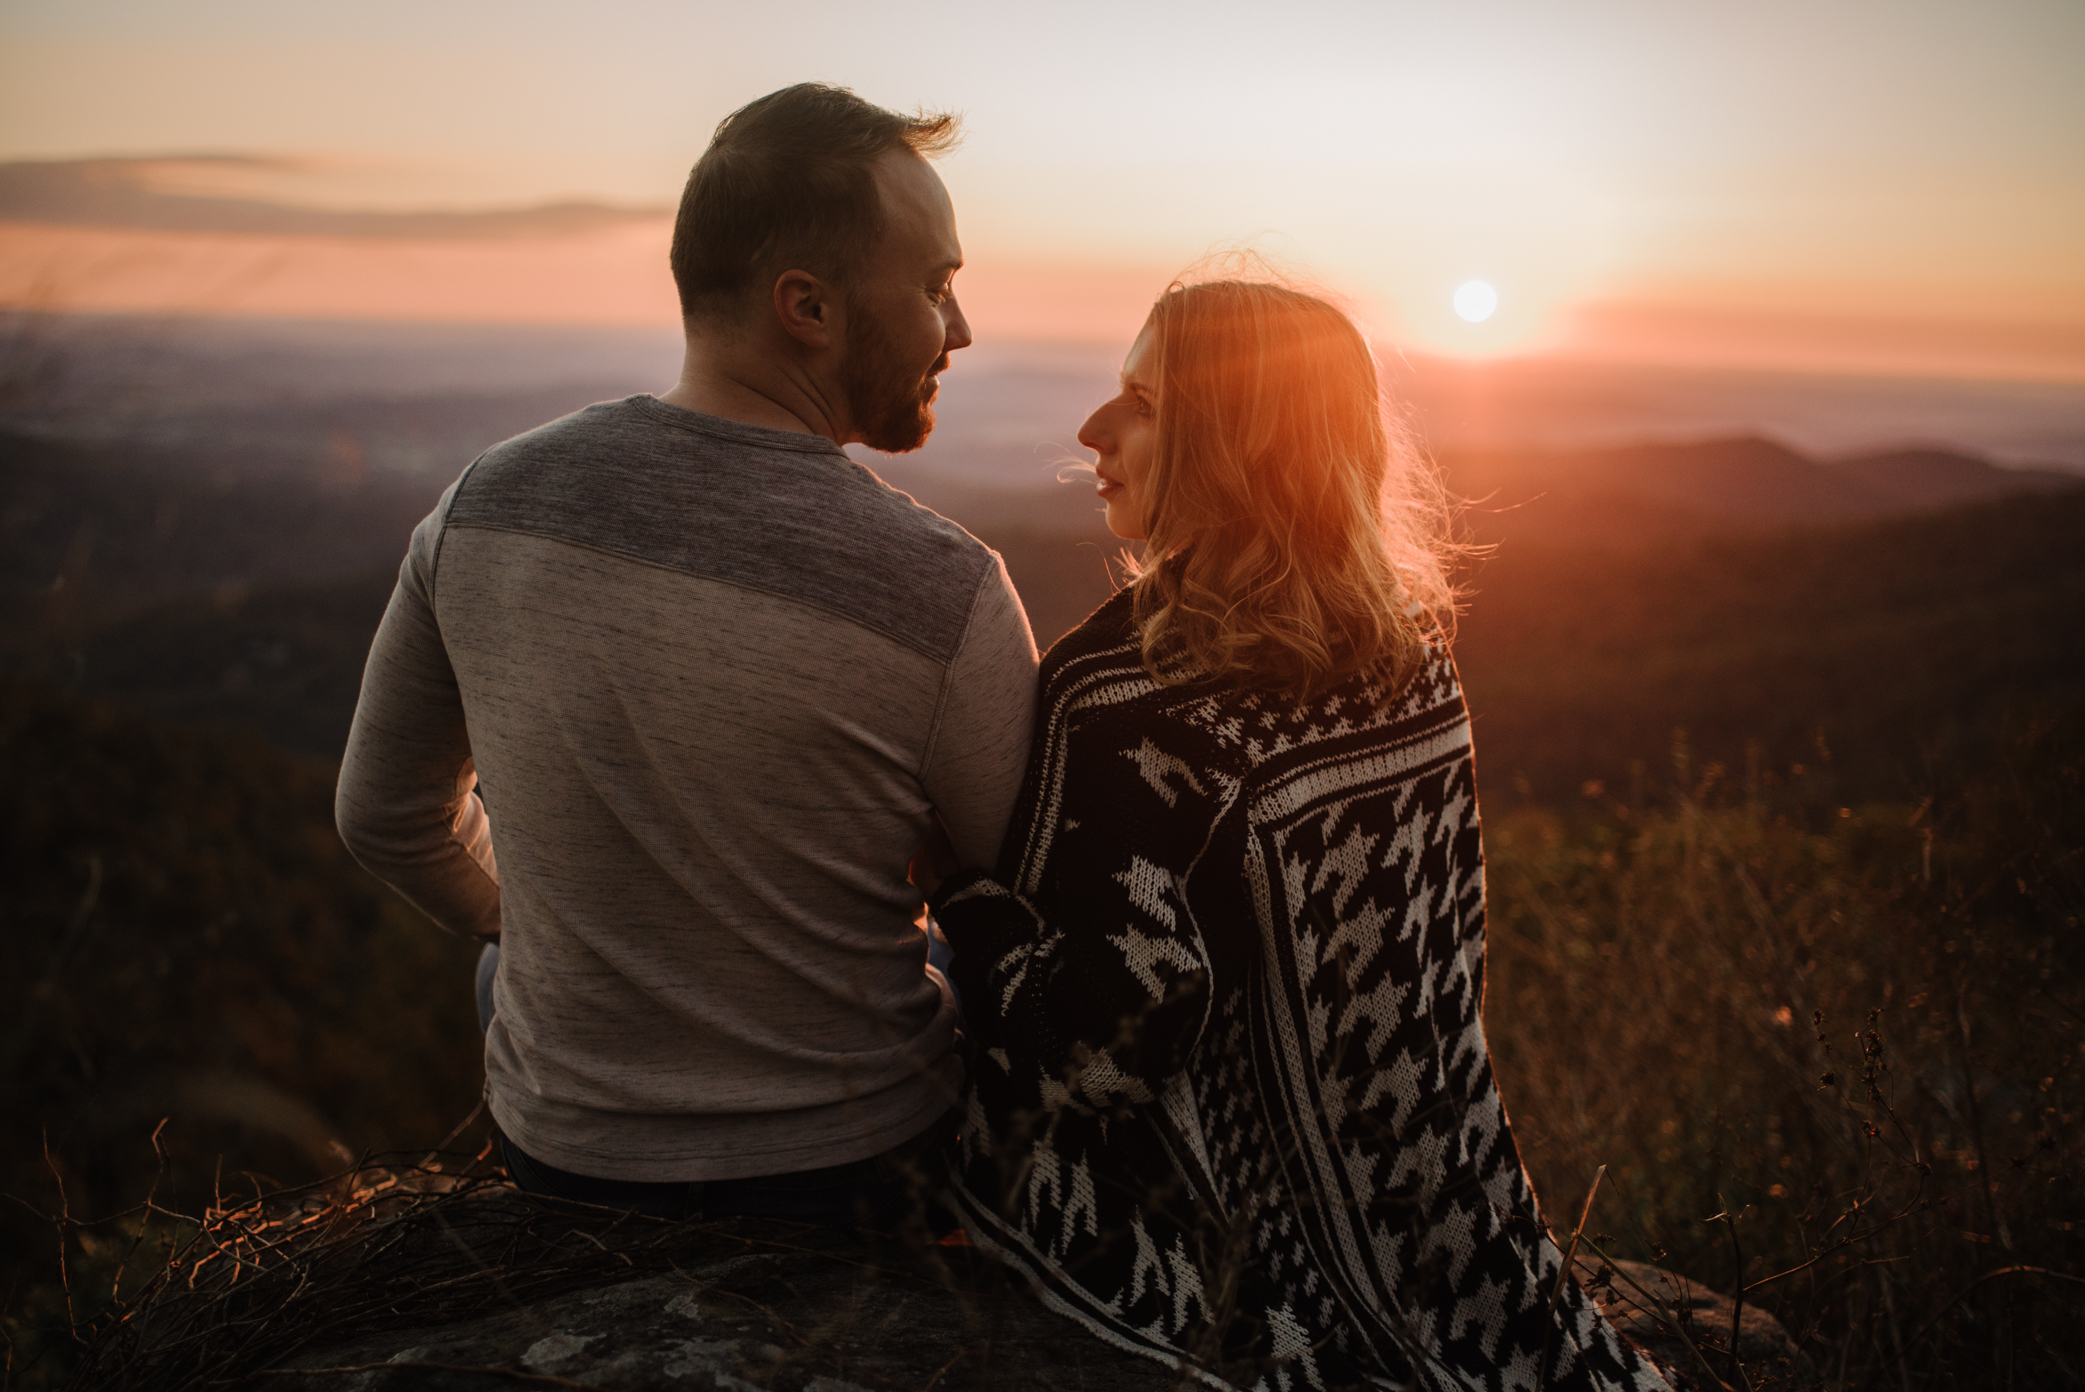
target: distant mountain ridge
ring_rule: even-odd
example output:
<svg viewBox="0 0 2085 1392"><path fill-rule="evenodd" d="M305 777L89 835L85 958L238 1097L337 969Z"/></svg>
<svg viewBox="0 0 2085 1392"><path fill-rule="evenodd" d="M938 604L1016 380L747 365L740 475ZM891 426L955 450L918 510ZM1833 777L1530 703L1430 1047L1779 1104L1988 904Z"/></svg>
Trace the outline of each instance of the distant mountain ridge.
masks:
<svg viewBox="0 0 2085 1392"><path fill-rule="evenodd" d="M0 432L0 599L7 607L0 634L50 620L132 611L195 596L216 596L228 602L257 586L321 580L396 568L414 525L439 494L439 483L369 477L345 464L270 475L239 471L205 449L159 451L87 446Z"/></svg>
<svg viewBox="0 0 2085 1392"><path fill-rule="evenodd" d="M1878 520L2025 494L2054 493L2085 486L2080 476L2058 470L2004 467L1970 455L1934 448L1897 449L1832 460L1811 457L1772 439L1749 435L1718 439L1556 452L1491 452L1448 455L1441 461L1450 492L1469 503L1466 520L1483 540L1537 537L1547 540L1648 540L1665 536L1760 532L1800 526Z"/></svg>
<svg viewBox="0 0 2085 1392"><path fill-rule="evenodd" d="M359 580L394 569L413 525L475 453L527 419L532 393L461 397L450 414L427 401L334 403L305 415L293 404L241 412L220 432L188 431L162 441L77 442L0 428L0 588L9 609L0 634L62 615L134 613L194 597L234 598L255 587ZM1462 454L1443 459L1446 486L1463 504L1461 523L1481 542L1522 545L1654 545L1696 537L1766 535L1793 529L1883 520L2011 497L2085 489L2085 478L2058 470L2014 469L1944 449L1902 449L1823 461L1759 436L1575 451ZM898 455L863 460L888 482L971 529L1004 553L1046 643L1111 592L1108 559L1122 552L1083 481L1002 488ZM453 467L404 472L372 466L363 445L395 452L409 447L455 461Z"/></svg>
<svg viewBox="0 0 2085 1392"><path fill-rule="evenodd" d="M1625 787L1635 762L1655 781L1670 779L1676 730L1699 761L1721 760L1731 770L1833 761L1851 797L1909 795L1939 760L1987 755L2001 737L2085 701L2085 546L2085 485L2059 492L2017 495L1891 517L1760 533L1699 534L1657 546L1505 541L1469 569L1455 652L1478 728L1480 786L1501 793L1523 774L1542 798L1568 794L1590 779Z"/></svg>
<svg viewBox="0 0 2085 1392"><path fill-rule="evenodd" d="M1847 607L1866 585L1914 587L1864 605L1881 629L1927 622L1945 589L1987 562L2014 564L2000 580L1974 583L2017 629L2020 614L2042 615L2007 644L2008 660L2067 640L2075 612L2061 539L2085 506L2085 480L2065 473L2011 470L1948 451L1899 451L1821 462L1772 441L1749 438L1451 462L1450 485L1486 498L1467 514L1478 537L1497 546L1476 570L1463 650L1470 672L1510 707L1545 714L1516 737L1512 714L1493 714L1490 747L1529 771L1555 777L1540 729L1583 723L1613 695L1612 673L1722 650L1758 624L1754 608L1776 594L1789 628L1801 613ZM131 702L165 720L234 723L301 752L337 758L366 652L412 527L448 480L358 472L343 463L237 468L221 453L90 447L0 433L0 669ZM985 492L904 473L905 459L875 460L889 478L967 526L1003 554L1041 645L1048 646L1113 592L1110 559L1121 553L1084 490ZM1731 682L1752 683L1791 660L1783 653L1756 671L1703 657L1702 679L1675 693L1652 724L1755 731L1776 723L1743 703L1709 721ZM1618 716L1617 732L1570 740L1602 771L1640 743L1638 722ZM1762 708L1808 720L1814 697L1799 680ZM1886 641L1873 639L1885 666L1906 659ZM1583 687L1568 719L1551 706ZM1913 645L1920 653L1948 647L1937 635ZM1936 634L1963 620L1953 609Z"/></svg>
<svg viewBox="0 0 2085 1392"><path fill-rule="evenodd" d="M1830 462L1828 466L1888 494L1902 507L1938 508L2022 492L2048 492L2078 486L2079 476L2058 470L2001 468L1986 461L1935 448L1911 448L1859 455Z"/></svg>

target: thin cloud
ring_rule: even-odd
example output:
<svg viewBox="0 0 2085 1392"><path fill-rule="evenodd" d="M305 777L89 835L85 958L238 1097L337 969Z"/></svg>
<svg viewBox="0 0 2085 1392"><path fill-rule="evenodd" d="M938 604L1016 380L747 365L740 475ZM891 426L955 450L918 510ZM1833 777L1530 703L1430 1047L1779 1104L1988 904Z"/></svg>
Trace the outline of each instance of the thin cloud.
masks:
<svg viewBox="0 0 2085 1392"><path fill-rule="evenodd" d="M265 170L283 167L282 162L246 156L187 156L156 158L114 158L0 163L0 222L178 232L224 233L303 237L356 237L398 239L466 239L548 237L588 232L664 216L670 209L567 200L528 207L474 211L370 211L318 208L261 199L211 196L171 191L160 186L168 176L210 168Z"/></svg>

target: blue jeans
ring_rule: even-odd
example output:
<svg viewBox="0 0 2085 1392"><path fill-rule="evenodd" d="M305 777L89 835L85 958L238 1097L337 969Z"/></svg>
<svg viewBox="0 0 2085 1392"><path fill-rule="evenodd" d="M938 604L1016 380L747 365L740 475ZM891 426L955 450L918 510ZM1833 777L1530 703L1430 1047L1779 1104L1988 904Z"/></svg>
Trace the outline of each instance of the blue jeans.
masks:
<svg viewBox="0 0 2085 1392"><path fill-rule="evenodd" d="M488 1031L495 1012L493 991L500 957L499 945L495 942L488 942L480 953L475 972L475 995L478 1021L482 1035Z"/></svg>
<svg viewBox="0 0 2085 1392"><path fill-rule="evenodd" d="M923 1223L932 1237L959 1227L934 1197L945 1187L955 1135L956 1112L952 1110L915 1137L876 1156L828 1167L766 1176L714 1181L646 1182L595 1178L563 1170L530 1156L503 1134L498 1137L507 1174L521 1192L671 1219L714 1219L739 1216L894 1232ZM493 989L500 954L496 943L483 949L476 969L476 999L481 1032L488 1029L494 1014Z"/></svg>
<svg viewBox="0 0 2085 1392"><path fill-rule="evenodd" d="M949 989L958 1009L960 1023L963 1002L949 973L954 955L952 947L940 928L930 917L927 921L928 951L928 964L941 974L948 983Z"/></svg>

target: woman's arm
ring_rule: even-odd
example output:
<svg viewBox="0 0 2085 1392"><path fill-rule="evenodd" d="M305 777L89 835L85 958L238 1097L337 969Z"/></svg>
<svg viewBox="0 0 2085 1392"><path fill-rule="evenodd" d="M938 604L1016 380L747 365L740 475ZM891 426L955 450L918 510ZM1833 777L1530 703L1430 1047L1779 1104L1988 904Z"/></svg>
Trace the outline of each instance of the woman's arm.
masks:
<svg viewBox="0 0 2085 1392"><path fill-rule="evenodd" d="M1211 996L1209 955L1177 878L1136 855L1105 891L1052 921L1038 906L980 870L962 871L943 882L933 900L934 914L955 951L951 974L966 1006L966 1027L1015 1082L1038 1089L1040 1105L1081 1104L1099 1109L1151 1101L1192 1052L1206 1026Z"/></svg>

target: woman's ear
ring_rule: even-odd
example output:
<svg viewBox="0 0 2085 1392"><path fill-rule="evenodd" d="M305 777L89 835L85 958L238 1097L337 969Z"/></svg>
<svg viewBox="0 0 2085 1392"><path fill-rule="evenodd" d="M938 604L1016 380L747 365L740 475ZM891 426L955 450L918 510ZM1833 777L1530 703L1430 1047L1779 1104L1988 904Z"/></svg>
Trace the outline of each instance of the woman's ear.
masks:
<svg viewBox="0 0 2085 1392"><path fill-rule="evenodd" d="M816 349L830 349L837 341L838 296L830 286L808 272L791 268L777 278L772 290L772 306L777 319L787 333L806 346Z"/></svg>

